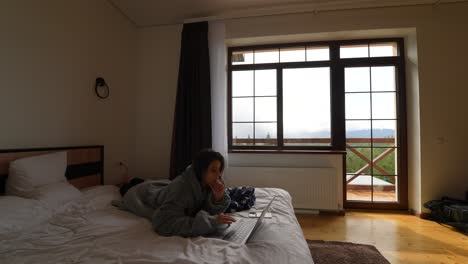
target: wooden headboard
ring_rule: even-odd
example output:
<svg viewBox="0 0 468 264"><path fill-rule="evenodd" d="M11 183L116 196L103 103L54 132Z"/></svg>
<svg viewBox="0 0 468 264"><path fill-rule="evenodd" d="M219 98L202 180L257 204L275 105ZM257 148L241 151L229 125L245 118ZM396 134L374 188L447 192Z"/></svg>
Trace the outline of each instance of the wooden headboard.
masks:
<svg viewBox="0 0 468 264"><path fill-rule="evenodd" d="M95 146L84 146L64 147L42 148L18 149L0 149L0 194L4 194L6 180L8 176L9 164L16 159L44 154L53 152L66 151L68 164L66 171L66 177L71 184L80 189L83 188L103 184L103 177L104 171L103 167L104 161L104 146L100 145Z"/></svg>

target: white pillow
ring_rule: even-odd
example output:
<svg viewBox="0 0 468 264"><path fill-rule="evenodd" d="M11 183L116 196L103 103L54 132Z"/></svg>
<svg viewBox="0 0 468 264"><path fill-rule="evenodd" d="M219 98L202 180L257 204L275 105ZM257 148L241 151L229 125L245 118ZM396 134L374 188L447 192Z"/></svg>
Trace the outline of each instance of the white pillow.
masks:
<svg viewBox="0 0 468 264"><path fill-rule="evenodd" d="M35 194L32 198L40 201L43 205L49 209L54 211L59 209L68 203L76 200L82 196L82 193L75 187L67 182L58 182L60 183L55 183L36 188Z"/></svg>
<svg viewBox="0 0 468 264"><path fill-rule="evenodd" d="M22 198L15 196L0 196L0 237L8 233L19 232L41 223L47 221L51 216L51 212L42 206L40 202L36 200Z"/></svg>
<svg viewBox="0 0 468 264"><path fill-rule="evenodd" d="M48 154L24 158L16 160L10 163L9 174L6 184L6 195L13 195L30 198L37 196L37 192L36 188L50 184L62 182L66 181L65 173L67 166L67 152L56 152L54 153Z"/></svg>

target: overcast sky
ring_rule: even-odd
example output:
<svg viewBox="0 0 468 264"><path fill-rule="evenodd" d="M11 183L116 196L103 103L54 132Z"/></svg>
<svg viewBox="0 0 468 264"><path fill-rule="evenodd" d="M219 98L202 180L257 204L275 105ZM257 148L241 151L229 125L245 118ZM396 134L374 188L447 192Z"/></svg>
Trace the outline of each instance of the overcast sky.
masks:
<svg viewBox="0 0 468 264"><path fill-rule="evenodd" d="M284 138L330 137L330 70L327 66L319 68L299 68L283 70L283 110ZM352 92L346 94L346 119L370 119L372 110L372 119L390 119L395 118L395 93L390 91L395 91L395 70L393 66L379 67L345 68L345 92ZM255 130L256 138L265 138L268 133L271 138L276 138L276 69L271 70L243 71L234 71L232 77L232 95L239 98L233 98L233 121L254 122L270 121L275 123L255 123ZM253 123L233 123L233 138L253 138ZM291 50L286 52L281 52L281 62L305 60L305 51ZM278 52L270 51L261 53L255 52L255 62L278 62ZM328 49L312 49L307 51L307 60L328 60ZM370 121L346 121L347 131L364 130L370 129ZM373 129L395 129L395 121L373 121ZM362 49L350 49L341 51L342 56L353 57L359 56L363 53ZM379 47L371 50L371 55L384 55L389 53L391 48ZM245 64L252 63L252 53L246 53L244 62L234 64ZM371 90L378 93L369 94Z"/></svg>

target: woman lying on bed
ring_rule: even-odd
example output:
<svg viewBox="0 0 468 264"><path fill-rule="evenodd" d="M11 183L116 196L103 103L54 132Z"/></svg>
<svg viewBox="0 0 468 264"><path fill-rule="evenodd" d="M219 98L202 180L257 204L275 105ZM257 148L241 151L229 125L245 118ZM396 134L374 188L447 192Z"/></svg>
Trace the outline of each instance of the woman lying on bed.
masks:
<svg viewBox="0 0 468 264"><path fill-rule="evenodd" d="M218 224L231 224L235 219L223 213L230 203L230 198L225 191L225 187L221 177L224 167L224 159L221 154L212 150L202 150L193 161L192 165L188 166L183 173L168 184L160 181L146 181L130 188L124 195L121 203L112 203L123 209L130 211L139 216L148 218L152 223L154 230L159 234L165 236L182 236L186 237L206 235L215 231Z"/></svg>

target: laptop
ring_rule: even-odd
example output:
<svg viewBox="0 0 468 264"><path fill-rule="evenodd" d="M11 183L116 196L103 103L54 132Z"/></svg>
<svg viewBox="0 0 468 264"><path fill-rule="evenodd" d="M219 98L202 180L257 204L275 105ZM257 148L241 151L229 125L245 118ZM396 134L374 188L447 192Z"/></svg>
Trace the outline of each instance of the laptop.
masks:
<svg viewBox="0 0 468 264"><path fill-rule="evenodd" d="M258 219L248 218L236 218L237 221L233 223L229 226L223 229L217 231L212 237L219 238L228 241L240 244L246 244L259 227L276 196L274 196L269 203L263 210L260 216Z"/></svg>

